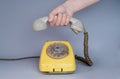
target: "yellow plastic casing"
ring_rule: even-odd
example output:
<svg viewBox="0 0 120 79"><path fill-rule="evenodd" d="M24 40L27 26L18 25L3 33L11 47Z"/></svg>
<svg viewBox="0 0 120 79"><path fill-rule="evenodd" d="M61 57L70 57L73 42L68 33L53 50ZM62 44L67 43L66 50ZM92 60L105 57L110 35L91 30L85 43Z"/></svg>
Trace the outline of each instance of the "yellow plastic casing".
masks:
<svg viewBox="0 0 120 79"><path fill-rule="evenodd" d="M76 69L76 64L74 54L71 46L69 42L67 41L46 41L41 52L39 66L39 68L41 72L50 73L71 73L75 71ZM68 55L65 57L60 59L56 59L52 58L47 55L46 50L49 45L53 44L54 43L62 43L66 45L68 47L69 51Z"/></svg>

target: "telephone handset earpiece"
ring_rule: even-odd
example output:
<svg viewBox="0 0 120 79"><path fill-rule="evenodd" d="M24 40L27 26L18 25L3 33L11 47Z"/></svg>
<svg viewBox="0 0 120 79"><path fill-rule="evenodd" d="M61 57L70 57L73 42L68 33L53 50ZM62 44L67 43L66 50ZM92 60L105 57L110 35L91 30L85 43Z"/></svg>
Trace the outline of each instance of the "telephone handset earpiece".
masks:
<svg viewBox="0 0 120 79"><path fill-rule="evenodd" d="M70 27L73 32L77 34L80 32L84 32L85 30L83 25L81 21L74 18L71 18L70 21ZM35 21L33 24L33 28L35 31L39 31L47 29L47 25L48 17L43 17L41 18L40 18L36 20Z"/></svg>

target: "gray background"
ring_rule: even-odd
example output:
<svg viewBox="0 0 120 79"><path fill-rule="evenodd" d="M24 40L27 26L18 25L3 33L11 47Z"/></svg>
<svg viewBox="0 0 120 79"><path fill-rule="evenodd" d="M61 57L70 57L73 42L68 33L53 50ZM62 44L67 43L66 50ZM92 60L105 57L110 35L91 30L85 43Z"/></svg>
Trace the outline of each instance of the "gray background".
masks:
<svg viewBox="0 0 120 79"><path fill-rule="evenodd" d="M99 79L120 79L120 30L120 0L100 0L102 1L89 7L76 13L74 17L79 19L82 20L86 28L89 33L89 52L94 64L92 67L89 67L80 62L77 61L77 68L76 72L72 74L60 75L47 75L40 73L38 67L39 59L32 59L17 61L0 61L0 78L3 79L41 79L45 78L50 79ZM76 54L83 55L83 34L81 33L77 35L74 34L69 28L70 27L56 27L52 28L50 27L46 30L39 32L34 32L32 28L32 24L34 20L40 17L47 16L51 10L55 8L58 5L64 2L66 0L0 0L0 58L14 58L28 56L39 56L41 49L43 45L46 40L68 40L71 44L75 53Z"/></svg>

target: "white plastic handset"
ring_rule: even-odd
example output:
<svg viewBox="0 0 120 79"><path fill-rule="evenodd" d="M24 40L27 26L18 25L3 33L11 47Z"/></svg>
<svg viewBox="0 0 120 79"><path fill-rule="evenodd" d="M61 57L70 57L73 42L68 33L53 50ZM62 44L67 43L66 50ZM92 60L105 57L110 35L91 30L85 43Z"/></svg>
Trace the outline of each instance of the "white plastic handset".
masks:
<svg viewBox="0 0 120 79"><path fill-rule="evenodd" d="M80 32L84 32L85 30L85 29L81 21L77 19L73 18L71 18L70 21L70 27L74 33L78 34ZM37 31L43 30L47 28L47 25L48 17L44 17L40 18L36 20L35 21L33 24L33 28L36 32Z"/></svg>

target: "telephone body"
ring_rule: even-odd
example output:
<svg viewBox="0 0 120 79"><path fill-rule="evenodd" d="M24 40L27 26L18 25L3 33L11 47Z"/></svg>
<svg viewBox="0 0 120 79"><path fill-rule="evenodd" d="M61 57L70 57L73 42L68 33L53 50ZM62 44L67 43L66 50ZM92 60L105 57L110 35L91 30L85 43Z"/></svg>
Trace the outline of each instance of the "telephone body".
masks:
<svg viewBox="0 0 120 79"><path fill-rule="evenodd" d="M71 46L69 42L67 41L46 41L41 52L41 53L40 57L41 55L39 66L39 68L41 72L50 73L71 73L75 71L76 69L76 64L74 54Z"/></svg>

